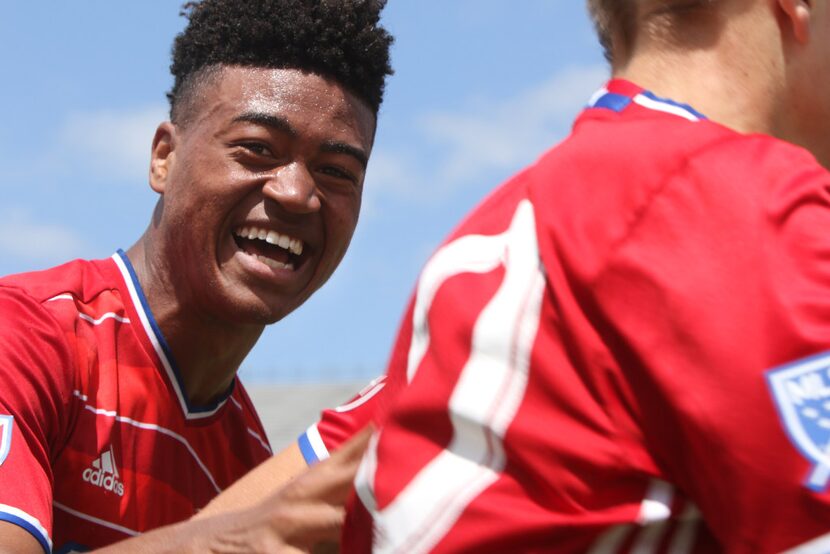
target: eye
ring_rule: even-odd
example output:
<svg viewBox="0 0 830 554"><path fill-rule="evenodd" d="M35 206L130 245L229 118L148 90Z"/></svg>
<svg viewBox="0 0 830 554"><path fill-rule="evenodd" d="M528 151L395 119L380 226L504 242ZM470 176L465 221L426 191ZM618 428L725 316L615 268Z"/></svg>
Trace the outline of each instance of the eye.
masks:
<svg viewBox="0 0 830 554"><path fill-rule="evenodd" d="M237 162L253 170L259 171L264 168L268 168L272 167L279 162L277 154L270 143L259 140L244 140L229 143L229 156Z"/></svg>
<svg viewBox="0 0 830 554"><path fill-rule="evenodd" d="M263 143L257 142L244 142L242 143L238 143L237 147L238 146L250 153L257 156L271 156L273 155L269 146Z"/></svg>
<svg viewBox="0 0 830 554"><path fill-rule="evenodd" d="M319 171L324 174L339 180L348 181L353 184L357 184L359 181L358 177L350 171L339 166L331 165L321 166Z"/></svg>

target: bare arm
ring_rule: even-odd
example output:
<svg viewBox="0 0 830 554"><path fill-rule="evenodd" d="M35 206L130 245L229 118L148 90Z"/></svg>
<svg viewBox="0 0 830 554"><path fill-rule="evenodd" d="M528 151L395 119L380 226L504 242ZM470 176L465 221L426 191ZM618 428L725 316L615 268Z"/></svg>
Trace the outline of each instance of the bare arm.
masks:
<svg viewBox="0 0 830 554"><path fill-rule="evenodd" d="M295 442L261 464L255 468L215 498L192 519L201 519L230 511L248 508L260 502L272 494L289 481L307 469L308 466L300 451L299 446Z"/></svg>
<svg viewBox="0 0 830 554"><path fill-rule="evenodd" d="M43 554L43 548L37 540L27 531L20 526L4 521L0 521L0 554Z"/></svg>
<svg viewBox="0 0 830 554"><path fill-rule="evenodd" d="M339 540L344 516L343 506L352 487L353 480L371 433L371 429L366 429L348 442L328 460L315 466L257 504L244 510L202 517L156 530L98 551L103 554L175 553L238 553L271 552L286 554L307 552L316 547L336 545Z"/></svg>
<svg viewBox="0 0 830 554"><path fill-rule="evenodd" d="M197 514L193 519L201 519L232 510L247 508L262 500L299 474L307 469L308 465L296 441L277 454L256 467L224 491ZM380 410L381 402L388 402L387 377L383 376L373 380L358 393L337 409L324 411L318 424L325 426L326 448L337 449L342 442L356 434L374 419L375 414Z"/></svg>

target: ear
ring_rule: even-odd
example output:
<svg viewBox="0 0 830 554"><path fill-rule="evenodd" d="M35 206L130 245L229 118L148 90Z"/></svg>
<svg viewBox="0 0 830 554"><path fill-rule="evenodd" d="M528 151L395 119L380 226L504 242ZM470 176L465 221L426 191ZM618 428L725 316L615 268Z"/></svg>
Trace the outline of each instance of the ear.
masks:
<svg viewBox="0 0 830 554"><path fill-rule="evenodd" d="M156 192L160 194L164 193L166 188L168 179L172 165L175 159L176 129L175 125L168 121L160 124L157 128L152 142L151 157L149 180L151 188Z"/></svg>
<svg viewBox="0 0 830 554"><path fill-rule="evenodd" d="M796 41L802 44L806 44L810 38L810 29L815 0L776 0L783 13L782 24L788 27Z"/></svg>

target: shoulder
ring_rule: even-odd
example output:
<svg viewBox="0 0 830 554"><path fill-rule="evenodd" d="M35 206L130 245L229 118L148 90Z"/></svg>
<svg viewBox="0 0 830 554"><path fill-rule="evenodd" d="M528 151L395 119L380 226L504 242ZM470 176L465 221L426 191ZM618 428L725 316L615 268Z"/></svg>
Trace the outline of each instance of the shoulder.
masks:
<svg viewBox="0 0 830 554"><path fill-rule="evenodd" d="M124 309L125 300L124 281L115 262L111 259L101 260L75 260L59 266L44 270L11 275L0 278L0 290L8 298L14 297L21 301L25 297L27 303L40 305L39 311L32 307L32 312L38 311L45 316L52 317L67 334L75 334L78 317L96 324L102 314L113 313L120 314ZM7 321L10 315L6 313L1 316Z"/></svg>
<svg viewBox="0 0 830 554"><path fill-rule="evenodd" d="M55 332L59 334L59 327L51 313L44 306L44 302L35 297L26 290L17 286L0 283L0 319L3 323L1 334L8 336L19 330L30 331L37 329L44 329L54 326Z"/></svg>
<svg viewBox="0 0 830 554"><path fill-rule="evenodd" d="M721 217L725 222L740 214L759 223L769 208L795 201L794 190L806 195L824 194L829 175L806 150L769 136L741 134L710 121L690 121L677 117L656 117L622 120L605 118L581 120L569 138L543 156L528 174L530 195L545 232L559 239L560 247L573 250L575 256L591 259L589 272L599 270L606 256L653 224L690 230L703 228L699 223Z"/></svg>
<svg viewBox="0 0 830 554"><path fill-rule="evenodd" d="M744 134L709 120L691 120L664 113L648 113L625 117L615 114L591 113L578 120L571 135L559 146L547 152L536 166L535 175L544 175L554 172L558 175L575 173L584 176L613 174L619 177L613 181L626 183L658 181L694 166L696 160L707 164L704 172L715 177L723 170L759 173L774 171L783 162L797 163L805 167L820 167L810 153L800 147L768 135L758 134Z"/></svg>
<svg viewBox="0 0 830 554"><path fill-rule="evenodd" d="M36 301L46 302L55 297L64 294L69 294L77 298L83 299L87 296L96 294L107 282L106 273L111 260L99 260L91 261L78 259L47 269L10 275L0 278L0 287L16 288L24 291Z"/></svg>
<svg viewBox="0 0 830 554"><path fill-rule="evenodd" d="M0 384L0 413L10 414L34 428L41 429L44 436L54 437L57 429L62 429L66 422L60 419L70 397L77 370L76 355L72 343L59 319L36 298L21 288L4 284L0 288Z"/></svg>
<svg viewBox="0 0 830 554"><path fill-rule="evenodd" d="M793 230L783 222L818 208L827 216L830 205L830 175L808 151L795 145L764 135L741 135L734 133L707 144L683 157L673 171L668 172L655 182L657 192L651 207L657 215L667 217L670 213L679 220L685 219L705 228L707 220L714 222L719 220L734 233L786 233Z"/></svg>
<svg viewBox="0 0 830 554"><path fill-rule="evenodd" d="M733 176L745 176L755 180L746 183L764 184L762 180L773 181L779 178L789 180L807 175L826 180L827 172L809 151L797 145L764 134L740 134L727 130L711 133L711 139L681 153L678 157L677 172L686 171L716 179ZM709 127L720 127L710 123Z"/></svg>
<svg viewBox="0 0 830 554"><path fill-rule="evenodd" d="M0 288L0 358L4 366L0 373L16 369L30 373L37 370L50 372L55 369L56 365L65 366L71 365L73 358L67 339L64 326L54 312L48 309L40 299L34 297L27 291L18 287L2 284Z"/></svg>
<svg viewBox="0 0 830 554"><path fill-rule="evenodd" d="M83 312L85 302L100 296L101 291L106 290L106 261L94 262L78 260L46 270L12 275L0 278L0 359L4 363L3 373L13 371L31 374L34 380L47 380L43 374L48 374L60 381L70 378L72 372L67 370L75 365L78 342L77 325L79 318L88 317Z"/></svg>

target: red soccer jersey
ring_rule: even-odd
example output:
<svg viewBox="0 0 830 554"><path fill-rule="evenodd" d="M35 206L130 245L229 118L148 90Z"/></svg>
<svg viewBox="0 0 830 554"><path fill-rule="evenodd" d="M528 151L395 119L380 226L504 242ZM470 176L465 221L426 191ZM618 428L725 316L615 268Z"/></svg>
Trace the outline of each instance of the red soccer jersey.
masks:
<svg viewBox="0 0 830 554"><path fill-rule="evenodd" d="M569 138L499 189L468 217L429 261L419 279L407 327L400 333L388 374L405 381L355 480L359 499L350 511L344 535L344 551L415 554L420 552L699 553L829 552L830 544L830 288L830 176L806 151L766 136L739 134L706 120L690 108L660 99L626 81L611 81L578 119Z"/></svg>
<svg viewBox="0 0 830 554"><path fill-rule="evenodd" d="M121 251L108 260L75 261L50 270L7 277L0 281L0 428L0 519L21 525L39 539L45 550L67 551L98 547L189 517L231 483L271 454L267 439L249 399L238 379L220 403L206 407L191 406L183 392L176 364L149 308L127 257Z"/></svg>
<svg viewBox="0 0 830 554"><path fill-rule="evenodd" d="M344 404L335 408L326 410L322 413L319 421L311 425L298 439L299 448L306 462L311 465L328 458L330 454L377 416L381 399L387 395L386 386L386 376L381 376L368 384L356 395Z"/></svg>

